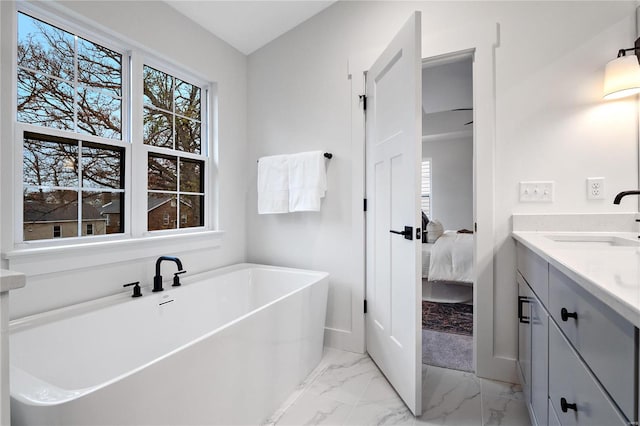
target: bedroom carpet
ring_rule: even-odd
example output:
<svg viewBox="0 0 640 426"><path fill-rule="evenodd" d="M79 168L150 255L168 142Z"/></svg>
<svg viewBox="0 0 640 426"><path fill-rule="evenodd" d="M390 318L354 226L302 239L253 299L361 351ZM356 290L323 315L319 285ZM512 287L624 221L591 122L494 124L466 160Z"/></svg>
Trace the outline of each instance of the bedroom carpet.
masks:
<svg viewBox="0 0 640 426"><path fill-rule="evenodd" d="M428 330L471 336L473 332L473 305L469 305L460 303L439 303L423 301L422 306L423 315L422 320L422 328Z"/></svg>
<svg viewBox="0 0 640 426"><path fill-rule="evenodd" d="M472 362L473 356L473 306L459 303L439 303L423 301L422 334L423 339L422 360L424 364L464 371L473 372Z"/></svg>
<svg viewBox="0 0 640 426"><path fill-rule="evenodd" d="M423 348L422 355L422 363L434 366L470 372L474 372L472 363L473 355L473 337L465 335L447 333L422 329L422 339Z"/></svg>

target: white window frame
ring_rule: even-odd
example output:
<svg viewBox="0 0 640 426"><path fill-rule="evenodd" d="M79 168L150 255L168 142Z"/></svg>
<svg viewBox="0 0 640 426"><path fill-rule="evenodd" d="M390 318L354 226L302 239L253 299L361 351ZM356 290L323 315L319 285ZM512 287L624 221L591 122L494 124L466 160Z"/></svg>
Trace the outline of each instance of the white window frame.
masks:
<svg viewBox="0 0 640 426"><path fill-rule="evenodd" d="M60 5L36 5L24 2L15 2L13 10L11 82L13 142L10 150L16 172L12 175L13 224L12 249L6 250L2 255L10 264L38 258L45 254L89 253L85 250L102 251L101 244L113 251L113 244L124 243L133 250L139 247L158 247L158 254L165 251L158 241L172 241L176 250L181 248L175 242L182 242L185 248L217 247L224 232L217 229L218 205L217 183L211 182L217 176L214 171L217 136L217 87L215 83L209 83L197 74L177 67L150 54L144 47L134 43L123 42L121 37L108 31L99 31L100 26L84 18L71 18ZM17 113L17 15L19 11L64 30L122 54L122 140L111 139L18 122ZM125 161L124 176L124 232L120 234L95 235L41 240L24 241L23 208L23 140L25 131L77 140L92 142L124 148ZM147 64L184 80L201 88L201 149L202 155L196 155L176 150L165 150L166 155L204 160L204 226L160 231L147 231L147 162L149 147L143 143L143 64ZM131 251L125 250L115 255L113 261L132 258ZM153 152L164 152L161 148L151 147ZM64 270L73 268L59 267L50 271ZM9 197L9 193L3 190L3 197ZM147 251L144 257L154 253ZM142 199L146 202L132 202Z"/></svg>
<svg viewBox="0 0 640 426"><path fill-rule="evenodd" d="M204 223L202 227L179 228L179 213L180 209L178 200L176 198L177 212L176 229L158 230L148 231L148 217L145 212L144 225L144 235L153 235L165 233L184 232L195 232L199 230L212 228L212 221L209 213L211 204L208 199L210 197L209 188L211 161L211 139L209 129L210 114L209 109L210 85L193 75L188 74L148 54L143 56L143 62L140 70L140 79L135 79L140 85L138 93L140 93L140 123L143 123L143 117L144 105L142 97L144 81L142 75L145 64L157 70L187 82L200 88L201 92L201 113L200 117L201 131L200 154L191 153L175 149L153 146L142 143L146 159L150 153L168 156L202 161L204 165L203 187L204 199ZM144 185L145 193L138 195L147 199L148 192L155 192L148 190L148 185ZM142 130L144 126L140 125L140 140L143 140ZM176 197L180 192L178 175L178 187L175 193ZM156 191L166 193L174 193L174 191ZM148 176L148 169L145 175L145 181ZM136 189L141 189L138 185Z"/></svg>
<svg viewBox="0 0 640 426"><path fill-rule="evenodd" d="M131 114L130 110L131 102L127 102L127 98L131 99L131 67L129 66L131 53L130 49L116 38L94 31L86 31L87 26L59 13L27 2L18 2L13 11L13 20L14 24L12 44L12 122L14 126L14 163L16 172L14 176L14 228L13 244L15 249L60 246L72 244L81 244L87 240L102 239L121 239L131 234L131 223L134 219L131 215L131 173L132 165ZM23 13L82 38L101 45L122 55L121 68L122 87L121 106L121 139L114 139L30 124L17 121L17 13ZM79 141L93 142L116 147L123 148L125 157L124 177L125 223L124 232L117 234L84 236L78 231L78 237L73 237L27 241L24 240L23 212L23 141L25 132L29 132ZM79 231L81 231L81 220L79 220Z"/></svg>

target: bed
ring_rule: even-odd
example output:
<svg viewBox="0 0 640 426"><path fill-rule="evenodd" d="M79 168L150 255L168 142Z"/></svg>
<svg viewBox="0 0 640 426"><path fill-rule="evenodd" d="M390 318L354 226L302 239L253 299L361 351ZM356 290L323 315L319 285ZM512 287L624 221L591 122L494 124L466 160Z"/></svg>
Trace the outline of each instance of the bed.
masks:
<svg viewBox="0 0 640 426"><path fill-rule="evenodd" d="M450 303L471 303L473 296L473 234L454 231L446 231L433 243L422 243L422 274L423 300Z"/></svg>

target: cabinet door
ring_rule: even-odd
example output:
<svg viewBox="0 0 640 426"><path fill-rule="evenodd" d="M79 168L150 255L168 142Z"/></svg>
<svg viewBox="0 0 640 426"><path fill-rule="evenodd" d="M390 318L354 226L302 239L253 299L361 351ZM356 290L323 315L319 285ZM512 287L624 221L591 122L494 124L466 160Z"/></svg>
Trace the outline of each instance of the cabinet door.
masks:
<svg viewBox="0 0 640 426"><path fill-rule="evenodd" d="M548 425L551 426L562 426L554 409L552 405L551 400L548 400L548 413L549 421Z"/></svg>
<svg viewBox="0 0 640 426"><path fill-rule="evenodd" d="M548 336L549 316L541 303L537 298L533 298L530 303L531 320L530 318L531 333L531 406L538 425L548 425Z"/></svg>
<svg viewBox="0 0 640 426"><path fill-rule="evenodd" d="M531 325L530 321L531 315L530 306L530 302L533 298L533 294L521 276L517 273L517 280L519 292L518 297L519 342L518 364L522 381L522 387L526 402L529 406L531 402Z"/></svg>
<svg viewBox="0 0 640 426"><path fill-rule="evenodd" d="M631 424L618 411L605 392L560 331L553 321L549 324L549 398L561 424L567 426L621 426Z"/></svg>

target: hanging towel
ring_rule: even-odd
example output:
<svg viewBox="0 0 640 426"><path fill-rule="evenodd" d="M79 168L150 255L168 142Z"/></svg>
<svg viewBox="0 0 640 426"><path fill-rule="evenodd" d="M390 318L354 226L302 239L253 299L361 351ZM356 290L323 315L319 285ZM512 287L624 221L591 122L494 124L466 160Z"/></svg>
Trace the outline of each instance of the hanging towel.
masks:
<svg viewBox="0 0 640 426"><path fill-rule="evenodd" d="M289 210L289 180L287 162L287 155L261 157L258 162L258 177L257 181L258 199L258 214L268 214L287 213Z"/></svg>
<svg viewBox="0 0 640 426"><path fill-rule="evenodd" d="M289 211L293 212L300 211L320 211L321 199L325 196L327 185L324 155L322 151L313 151L289 155L288 160L289 186Z"/></svg>

